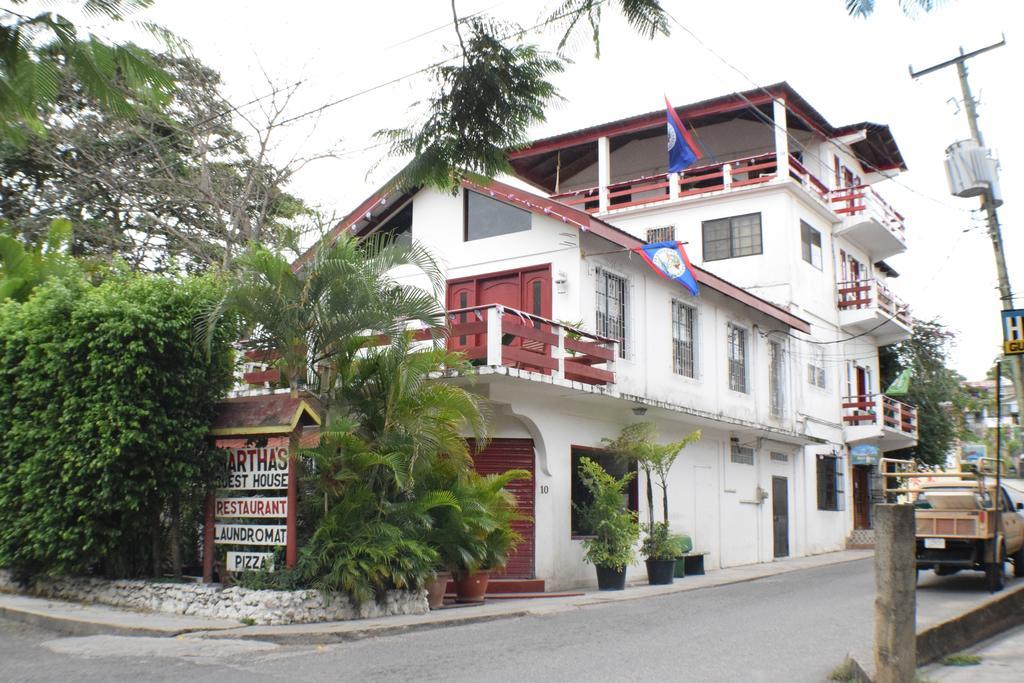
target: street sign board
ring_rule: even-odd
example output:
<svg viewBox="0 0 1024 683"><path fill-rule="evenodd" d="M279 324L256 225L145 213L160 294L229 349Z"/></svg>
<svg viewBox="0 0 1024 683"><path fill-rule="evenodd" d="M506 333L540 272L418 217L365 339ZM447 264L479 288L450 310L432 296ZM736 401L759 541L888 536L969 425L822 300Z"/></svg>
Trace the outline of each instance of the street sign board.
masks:
<svg viewBox="0 0 1024 683"><path fill-rule="evenodd" d="M274 553L241 552L229 551L227 554L226 568L232 572L255 571L274 571Z"/></svg>
<svg viewBox="0 0 1024 683"><path fill-rule="evenodd" d="M252 545L269 546L286 545L287 539L286 525L259 525L237 524L225 524L215 523L214 528L214 543L219 544Z"/></svg>
<svg viewBox="0 0 1024 683"><path fill-rule="evenodd" d="M1024 309L1002 310L1002 320L1004 347L1004 354L1009 355L1024 355Z"/></svg>
<svg viewBox="0 0 1024 683"><path fill-rule="evenodd" d="M240 497L222 498L218 497L215 501L215 517L220 518L287 518L287 497Z"/></svg>

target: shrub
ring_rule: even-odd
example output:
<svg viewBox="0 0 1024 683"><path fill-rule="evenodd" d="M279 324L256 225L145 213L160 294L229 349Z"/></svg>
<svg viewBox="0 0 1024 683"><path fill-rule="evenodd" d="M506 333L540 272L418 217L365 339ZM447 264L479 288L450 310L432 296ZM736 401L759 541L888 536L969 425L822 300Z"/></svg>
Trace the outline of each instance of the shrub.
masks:
<svg viewBox="0 0 1024 683"><path fill-rule="evenodd" d="M639 537L640 530L635 513L626 509L624 489L634 475L630 472L620 478L615 478L594 461L585 457L580 460L579 470L581 479L594 498L589 504L577 507L587 528L592 529L593 537L583 540L583 546L586 552L586 561L599 567L621 570L636 560L634 545Z"/></svg>
<svg viewBox="0 0 1024 683"><path fill-rule="evenodd" d="M0 565L10 567L23 579L39 573L102 573L109 576L130 576L160 569L162 514L175 498L183 507L203 492L219 461L208 449L206 438L216 403L230 384L232 371L228 328L218 334L210 357L192 342L192 321L216 296L216 282L206 278L175 279L138 275L116 275L97 287L75 281L53 280L39 288L27 302L0 304L0 432L6 436L0 443Z"/></svg>

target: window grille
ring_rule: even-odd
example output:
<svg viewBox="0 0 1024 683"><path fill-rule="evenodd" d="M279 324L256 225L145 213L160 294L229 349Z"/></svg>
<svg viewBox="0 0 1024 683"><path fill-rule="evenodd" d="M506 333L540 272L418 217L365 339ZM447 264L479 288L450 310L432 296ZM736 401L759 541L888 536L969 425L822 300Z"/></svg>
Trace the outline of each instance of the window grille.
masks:
<svg viewBox="0 0 1024 683"><path fill-rule="evenodd" d="M627 357L628 282L625 278L602 269L597 271L596 312L596 332L600 335L619 341L619 357L623 358Z"/></svg>
<svg viewBox="0 0 1024 683"><path fill-rule="evenodd" d="M836 511L842 510L844 500L843 475L840 457L835 455L817 454L817 493L819 510Z"/></svg>
<svg viewBox="0 0 1024 683"><path fill-rule="evenodd" d="M769 343L769 381L770 403L770 414L775 417L782 417L785 412L785 362L782 344L776 340Z"/></svg>
<svg viewBox="0 0 1024 683"><path fill-rule="evenodd" d="M731 463L754 466L754 449L748 447L740 446L737 439L732 439L731 444L730 459Z"/></svg>
<svg viewBox="0 0 1024 683"><path fill-rule="evenodd" d="M702 222L703 244L703 260L708 261L762 254L761 213L754 213Z"/></svg>
<svg viewBox="0 0 1024 683"><path fill-rule="evenodd" d="M675 241L675 227L670 225L661 227L653 228L647 230L647 243L653 243L669 241Z"/></svg>
<svg viewBox="0 0 1024 683"><path fill-rule="evenodd" d="M808 383L822 389L827 389L825 365L825 353L823 347L814 345L811 349L811 356L808 362L807 369L807 379Z"/></svg>
<svg viewBox="0 0 1024 683"><path fill-rule="evenodd" d="M745 393L747 389L746 356L746 330L733 325L729 323L728 328L728 373L729 389Z"/></svg>
<svg viewBox="0 0 1024 683"><path fill-rule="evenodd" d="M673 367L675 374L696 379L695 336L696 308L678 301L672 301L672 333Z"/></svg>
<svg viewBox="0 0 1024 683"><path fill-rule="evenodd" d="M770 460L783 463L788 463L789 459L788 454L776 452L770 452Z"/></svg>

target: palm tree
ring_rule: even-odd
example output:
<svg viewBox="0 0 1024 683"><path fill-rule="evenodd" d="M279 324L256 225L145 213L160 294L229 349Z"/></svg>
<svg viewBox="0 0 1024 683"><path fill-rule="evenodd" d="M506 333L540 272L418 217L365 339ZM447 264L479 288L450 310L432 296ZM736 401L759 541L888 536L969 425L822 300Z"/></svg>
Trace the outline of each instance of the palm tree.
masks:
<svg viewBox="0 0 1024 683"><path fill-rule="evenodd" d="M902 12L908 16L913 16L919 11L929 12L944 0L899 0L899 5ZM876 5L875 0L844 0L847 12L850 16L859 17L867 17L873 13Z"/></svg>
<svg viewBox="0 0 1024 683"><path fill-rule="evenodd" d="M294 267L283 256L256 245L237 259L224 295L199 323L198 329L208 345L216 327L228 314L239 317L248 333L247 348L267 352L277 363L293 393L308 383L324 404L325 412L331 416L344 376L360 349L380 337L398 341L411 323L418 322L430 328L440 329L445 318L438 298L445 281L439 265L429 251L416 242L392 240L381 235L361 241L345 234L332 243L321 243L310 262ZM416 266L426 277L433 291L397 281L392 271L404 265Z"/></svg>
<svg viewBox="0 0 1024 683"><path fill-rule="evenodd" d="M75 263L67 254L67 248L71 241L71 223L65 219L59 219L52 222L45 237L38 242L27 247L12 234L0 234L0 302L9 299L24 301L39 284L52 277L66 276L75 270ZM0 222L0 231L7 227Z"/></svg>

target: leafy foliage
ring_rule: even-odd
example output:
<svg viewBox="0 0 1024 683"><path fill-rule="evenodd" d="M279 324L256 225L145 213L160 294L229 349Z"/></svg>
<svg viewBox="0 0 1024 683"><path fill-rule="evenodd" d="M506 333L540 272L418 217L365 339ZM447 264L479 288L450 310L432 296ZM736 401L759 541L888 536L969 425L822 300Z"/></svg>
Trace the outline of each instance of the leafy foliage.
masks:
<svg viewBox="0 0 1024 683"><path fill-rule="evenodd" d="M586 527L592 530L593 536L583 540L586 561L596 566L621 570L636 560L634 545L639 538L640 530L635 513L625 508L625 488L635 474L629 473L618 479L609 474L595 461L585 457L580 459L579 472L582 481L593 496L592 502L577 508Z"/></svg>
<svg viewBox="0 0 1024 683"><path fill-rule="evenodd" d="M911 339L879 350L882 390L905 368L911 368L912 374L909 391L903 400L918 408L918 443L916 447L894 452L892 457L910 457L930 465L942 465L957 439L966 434L961 413L969 400L960 385L964 378L948 366L950 346L955 335L939 322L915 320Z"/></svg>
<svg viewBox="0 0 1024 683"><path fill-rule="evenodd" d="M600 58L600 28L602 7L612 4L617 5L619 10L628 23L638 34L647 39L652 39L658 35L669 36L668 15L658 0L619 0L611 4L606 0L565 0L552 15L550 20L565 27L564 32L559 44L560 51L571 41L576 30L585 23L590 29L596 57Z"/></svg>
<svg viewBox="0 0 1024 683"><path fill-rule="evenodd" d="M431 186L443 191L456 192L464 175L478 180L511 171L507 151L527 144L529 127L545 120L544 108L557 96L555 86L546 78L563 70L562 61L543 54L536 46L527 44L505 45L502 34L522 31L482 18L468 19L469 36L464 47L462 64L436 66L432 73L438 84L438 93L429 100L427 118L418 129L394 129L378 131L377 137L390 143L391 153L399 156L412 155L413 159L395 182L405 187Z"/></svg>
<svg viewBox="0 0 1024 683"><path fill-rule="evenodd" d="M102 573L109 576L135 576L159 567L162 514L173 496L200 497L220 460L208 451L206 436L217 402L230 383L232 371L230 345L234 330L226 326L212 339L209 357L192 341L192 319L215 295L215 283L209 279L181 279L120 275L94 287L76 280L53 280L41 286L27 302L0 304L0 424L0 549L0 563L24 577L47 573Z"/></svg>
<svg viewBox="0 0 1024 683"><path fill-rule="evenodd" d="M299 223L310 215L303 203L282 189L295 169L269 164L261 140L251 145L224 113L232 110L219 93L220 75L192 58L154 55L152 60L176 82L172 97L159 112L142 107L127 115L109 112L76 78L69 66L60 67L59 99L39 118L47 133L16 144L0 142L0 213L27 242L37 240L53 219L65 218L74 224L73 254L109 260L118 255L138 270L190 270L225 264L253 241L273 247L294 247Z"/></svg>
<svg viewBox="0 0 1024 683"><path fill-rule="evenodd" d="M653 483L655 477L662 492L662 502L663 522L668 525L668 505L667 482L669 471L683 449L701 439L701 432L696 430L679 441L667 444L656 444L657 435L655 423L649 421L637 423L624 427L616 439L602 439L609 450L630 462L636 462L645 475L649 525L647 533L651 536L655 534Z"/></svg>
<svg viewBox="0 0 1024 683"><path fill-rule="evenodd" d="M28 16L6 9L0 16L0 139L22 141L26 139L22 126L36 134L43 134L45 130L41 117L58 101L62 69L70 69L86 91L106 110L120 114L126 114L143 107L159 107L165 104L174 86L173 79L155 63L150 53L132 44L111 44L92 34L82 35L71 20L51 10ZM87 17L121 22L130 14L153 4L153 0L86 0L78 4ZM167 44L174 45L178 42L167 30L146 22L143 26ZM29 0L9 0L13 6L25 5Z"/></svg>
<svg viewBox="0 0 1024 683"><path fill-rule="evenodd" d="M3 233L3 229L10 227L0 222L0 302L9 299L24 301L35 288L46 280L55 277L69 276L77 270L77 266L65 251L71 239L71 225L69 221L59 219L52 222L44 238L26 248L15 236Z"/></svg>
<svg viewBox="0 0 1024 683"><path fill-rule="evenodd" d="M644 539L641 545L641 554L648 559L659 560L669 560L679 557L689 551L692 547L691 537L684 535L673 535L667 522L659 522L654 524L652 530Z"/></svg>
<svg viewBox="0 0 1024 683"><path fill-rule="evenodd" d="M914 16L920 11L929 12L943 3L943 0L899 0L899 5L902 12L908 16ZM845 0L845 6L847 11L850 16L865 18L873 14L876 4L875 0Z"/></svg>

